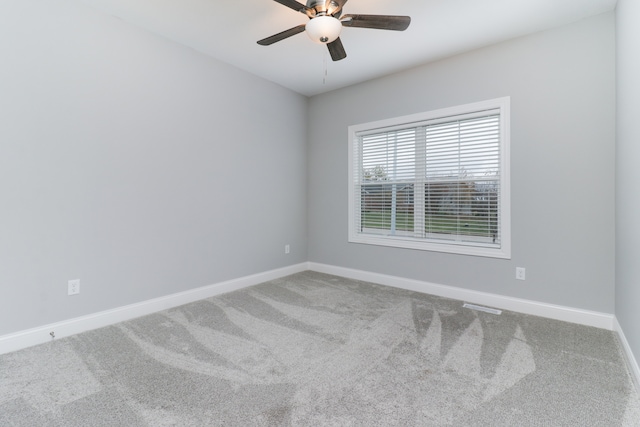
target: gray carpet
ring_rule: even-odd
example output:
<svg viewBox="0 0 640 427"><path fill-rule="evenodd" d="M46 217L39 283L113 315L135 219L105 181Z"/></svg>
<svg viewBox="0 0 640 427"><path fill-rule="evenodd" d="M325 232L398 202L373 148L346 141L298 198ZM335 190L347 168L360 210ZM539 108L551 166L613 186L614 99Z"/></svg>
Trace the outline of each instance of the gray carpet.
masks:
<svg viewBox="0 0 640 427"><path fill-rule="evenodd" d="M640 426L640 400L633 386L614 332L509 312L497 315L462 308L461 302L312 272L305 272L260 285L6 355L0 356L0 426Z"/></svg>

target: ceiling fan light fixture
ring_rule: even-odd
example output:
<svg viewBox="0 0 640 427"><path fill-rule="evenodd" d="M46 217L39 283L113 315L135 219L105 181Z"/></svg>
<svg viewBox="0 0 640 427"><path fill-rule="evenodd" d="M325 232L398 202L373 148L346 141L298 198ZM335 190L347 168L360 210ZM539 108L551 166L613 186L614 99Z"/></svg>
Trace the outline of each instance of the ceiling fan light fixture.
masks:
<svg viewBox="0 0 640 427"><path fill-rule="evenodd" d="M325 44L335 41L340 35L342 24L339 19L331 16L316 16L307 23L305 29L309 37L315 42Z"/></svg>

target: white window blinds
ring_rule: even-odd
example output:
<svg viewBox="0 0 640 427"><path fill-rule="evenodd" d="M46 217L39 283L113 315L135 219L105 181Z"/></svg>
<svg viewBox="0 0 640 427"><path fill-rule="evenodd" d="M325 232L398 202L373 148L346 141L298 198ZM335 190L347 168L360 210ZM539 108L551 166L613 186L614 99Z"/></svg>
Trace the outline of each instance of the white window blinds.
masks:
<svg viewBox="0 0 640 427"><path fill-rule="evenodd" d="M485 109L403 123L354 130L352 138L351 169L352 173L351 204L351 241L370 243L384 238L388 245L416 247L414 243L396 244L387 242L424 242L459 246L500 249L504 246L504 214L509 212L502 205L505 201L503 194L505 171L504 111L500 108Z"/></svg>

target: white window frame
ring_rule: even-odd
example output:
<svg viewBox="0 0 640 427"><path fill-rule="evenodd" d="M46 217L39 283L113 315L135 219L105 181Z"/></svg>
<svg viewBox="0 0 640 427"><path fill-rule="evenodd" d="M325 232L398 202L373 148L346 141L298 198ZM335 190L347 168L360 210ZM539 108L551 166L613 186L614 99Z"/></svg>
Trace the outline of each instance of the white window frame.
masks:
<svg viewBox="0 0 640 427"><path fill-rule="evenodd" d="M349 210L349 231L348 242L353 243L375 245L487 257L511 259L510 177L510 96L405 116L349 126L348 130ZM362 212L360 190L356 195L356 190L360 185L359 180L361 164L362 160L356 150L359 146L357 135L368 132L382 131L414 124L418 125L427 122L438 121L481 112L487 110L499 110L500 121L500 157L498 225L500 236L500 246L477 244L466 242L448 242L425 238L417 238L394 235L365 234L358 229L358 219ZM420 214L420 207L415 205L416 214Z"/></svg>

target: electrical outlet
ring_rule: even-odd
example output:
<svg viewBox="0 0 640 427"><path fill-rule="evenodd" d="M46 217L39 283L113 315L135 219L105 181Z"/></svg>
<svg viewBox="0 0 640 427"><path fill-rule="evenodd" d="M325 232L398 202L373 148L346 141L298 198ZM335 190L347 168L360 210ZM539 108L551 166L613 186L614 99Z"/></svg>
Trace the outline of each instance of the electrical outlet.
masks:
<svg viewBox="0 0 640 427"><path fill-rule="evenodd" d="M525 280L525 275L526 271L525 268L521 267L516 267L516 279L521 280Z"/></svg>
<svg viewBox="0 0 640 427"><path fill-rule="evenodd" d="M291 245L287 244L285 246L285 254L289 254L290 252L290 246Z"/></svg>
<svg viewBox="0 0 640 427"><path fill-rule="evenodd" d="M69 280L68 283L68 295L72 295L79 294L80 290L80 281L79 279L75 279L73 280Z"/></svg>

